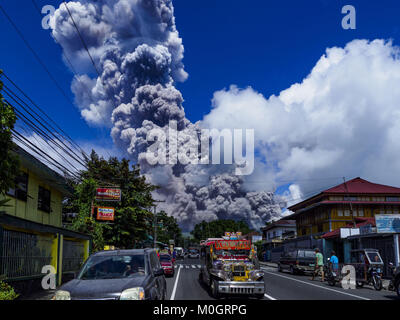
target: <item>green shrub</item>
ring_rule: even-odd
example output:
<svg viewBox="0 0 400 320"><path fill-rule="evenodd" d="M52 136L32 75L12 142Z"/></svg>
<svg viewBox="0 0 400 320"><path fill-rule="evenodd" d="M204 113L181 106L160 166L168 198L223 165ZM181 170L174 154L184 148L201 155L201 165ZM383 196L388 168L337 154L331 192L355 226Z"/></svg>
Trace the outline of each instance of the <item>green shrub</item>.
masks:
<svg viewBox="0 0 400 320"><path fill-rule="evenodd" d="M5 282L0 280L0 300L12 300L16 299L19 295L14 290L14 288Z"/></svg>

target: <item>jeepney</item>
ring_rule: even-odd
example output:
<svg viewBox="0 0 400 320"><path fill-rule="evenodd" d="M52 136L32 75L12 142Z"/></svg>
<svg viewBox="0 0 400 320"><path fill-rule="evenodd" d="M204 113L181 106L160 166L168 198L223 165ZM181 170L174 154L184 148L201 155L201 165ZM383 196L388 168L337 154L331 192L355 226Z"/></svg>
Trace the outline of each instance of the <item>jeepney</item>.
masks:
<svg viewBox="0 0 400 320"><path fill-rule="evenodd" d="M242 295L262 298L265 292L264 273L259 269L259 265L256 253L249 240L223 240L215 240L203 243L201 250L201 265L199 278L210 290L213 297L218 298L223 295Z"/></svg>

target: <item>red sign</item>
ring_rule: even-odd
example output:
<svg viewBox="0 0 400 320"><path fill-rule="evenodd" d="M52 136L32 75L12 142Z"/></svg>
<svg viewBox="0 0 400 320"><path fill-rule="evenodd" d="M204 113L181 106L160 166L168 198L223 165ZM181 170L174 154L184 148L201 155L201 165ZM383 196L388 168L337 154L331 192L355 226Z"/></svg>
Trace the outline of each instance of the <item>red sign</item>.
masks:
<svg viewBox="0 0 400 320"><path fill-rule="evenodd" d="M110 207L97 207L97 220L101 220L112 221L114 220L114 217L115 209Z"/></svg>
<svg viewBox="0 0 400 320"><path fill-rule="evenodd" d="M96 191L96 200L103 201L121 201L121 190L116 188L97 188Z"/></svg>

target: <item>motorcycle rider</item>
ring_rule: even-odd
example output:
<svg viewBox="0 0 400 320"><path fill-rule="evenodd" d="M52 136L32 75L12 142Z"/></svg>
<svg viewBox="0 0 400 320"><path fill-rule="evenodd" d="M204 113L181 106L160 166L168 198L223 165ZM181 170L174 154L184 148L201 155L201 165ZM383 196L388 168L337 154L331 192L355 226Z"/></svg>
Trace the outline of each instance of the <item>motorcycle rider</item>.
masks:
<svg viewBox="0 0 400 320"><path fill-rule="evenodd" d="M332 271L336 273L338 273L339 265L339 261L334 250L331 251L330 263L332 267Z"/></svg>

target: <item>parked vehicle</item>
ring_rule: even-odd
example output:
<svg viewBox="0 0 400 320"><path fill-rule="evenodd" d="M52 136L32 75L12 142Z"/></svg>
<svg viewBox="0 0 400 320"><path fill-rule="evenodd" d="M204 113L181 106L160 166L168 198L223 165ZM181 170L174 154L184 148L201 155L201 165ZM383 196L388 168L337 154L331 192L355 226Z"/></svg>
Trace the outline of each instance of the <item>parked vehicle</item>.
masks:
<svg viewBox="0 0 400 320"><path fill-rule="evenodd" d="M399 298L400 298L400 267L397 267L397 268L392 264L394 263L390 263L389 266L391 270L392 274L392 278L389 285L388 289L396 292Z"/></svg>
<svg viewBox="0 0 400 320"><path fill-rule="evenodd" d="M78 274L76 278L64 284L56 292L53 300L152 300L162 300L166 298L166 281L164 275L164 271L154 249L134 249L130 250L115 250L98 252L91 255Z"/></svg>
<svg viewBox="0 0 400 320"><path fill-rule="evenodd" d="M159 258L160 260L161 266L164 270L164 274L173 277L174 275L174 264L173 260L170 255L165 254L161 254Z"/></svg>
<svg viewBox="0 0 400 320"><path fill-rule="evenodd" d="M291 274L295 274L301 272L314 272L315 266L315 251L312 249L294 249L296 250L289 251L282 254L279 261L278 265L278 269L281 273L284 270L288 270Z"/></svg>
<svg viewBox="0 0 400 320"><path fill-rule="evenodd" d="M188 253L188 258L197 258L197 260L200 256L199 251L196 249L190 249Z"/></svg>
<svg viewBox="0 0 400 320"><path fill-rule="evenodd" d="M179 259L184 259L184 252L182 247L175 247L176 253L176 258Z"/></svg>
<svg viewBox="0 0 400 320"><path fill-rule="evenodd" d="M355 266L356 272L356 283L357 287L361 288L366 284L371 284L378 291L382 289L382 271L384 264L378 250L376 249L358 249L351 251L351 264Z"/></svg>
<svg viewBox="0 0 400 320"><path fill-rule="evenodd" d="M262 270L257 269L255 261L258 258L251 248L250 240L216 240L203 245L202 252L201 267L199 277L202 282L209 288L214 298L218 298L222 295L252 296L258 298L263 298L265 291L264 274Z"/></svg>

